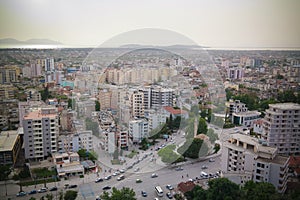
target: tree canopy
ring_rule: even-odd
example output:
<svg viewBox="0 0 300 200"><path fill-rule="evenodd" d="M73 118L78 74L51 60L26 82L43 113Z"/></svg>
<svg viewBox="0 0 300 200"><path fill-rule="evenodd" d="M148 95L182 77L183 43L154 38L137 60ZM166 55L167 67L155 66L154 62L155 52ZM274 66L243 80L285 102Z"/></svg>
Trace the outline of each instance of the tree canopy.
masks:
<svg viewBox="0 0 300 200"><path fill-rule="evenodd" d="M100 197L103 200L121 200L119 199L126 200L135 200L138 199L134 196L136 195L133 189L127 187L123 187L123 188L119 190L114 187L113 186L111 194L105 191Z"/></svg>
<svg viewBox="0 0 300 200"><path fill-rule="evenodd" d="M64 196L64 200L75 200L77 197L77 193L79 192L72 190L67 190Z"/></svg>

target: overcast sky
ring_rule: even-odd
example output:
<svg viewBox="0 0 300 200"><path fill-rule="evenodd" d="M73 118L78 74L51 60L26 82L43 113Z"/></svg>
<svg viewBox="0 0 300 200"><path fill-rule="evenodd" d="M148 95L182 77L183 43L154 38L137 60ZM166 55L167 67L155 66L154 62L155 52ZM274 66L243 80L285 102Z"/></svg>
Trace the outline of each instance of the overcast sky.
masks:
<svg viewBox="0 0 300 200"><path fill-rule="evenodd" d="M215 47L300 47L300 0L294 0L171 0L21 0L0 0L0 38L14 38L20 40L25 40L33 38L46 38L61 42L67 45L84 45L97 46L116 35L129 31L142 28L156 28L172 30L186 36L200 45Z"/></svg>

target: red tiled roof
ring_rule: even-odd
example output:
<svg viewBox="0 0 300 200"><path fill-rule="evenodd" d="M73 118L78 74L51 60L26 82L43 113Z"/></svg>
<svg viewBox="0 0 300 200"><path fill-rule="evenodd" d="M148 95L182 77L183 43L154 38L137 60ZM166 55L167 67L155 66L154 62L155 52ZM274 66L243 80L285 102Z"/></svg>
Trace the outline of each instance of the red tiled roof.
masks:
<svg viewBox="0 0 300 200"><path fill-rule="evenodd" d="M300 168L300 156L290 156L289 162L289 166L295 168Z"/></svg>
<svg viewBox="0 0 300 200"><path fill-rule="evenodd" d="M174 115L186 114L187 112L187 111L179 109L174 109L174 108L170 106L166 106L164 107L163 107L166 111Z"/></svg>
<svg viewBox="0 0 300 200"><path fill-rule="evenodd" d="M189 191L194 190L192 189L196 186L195 185L193 182L189 181L187 182L183 182L179 183L177 187L179 188L177 189L183 193L185 193Z"/></svg>

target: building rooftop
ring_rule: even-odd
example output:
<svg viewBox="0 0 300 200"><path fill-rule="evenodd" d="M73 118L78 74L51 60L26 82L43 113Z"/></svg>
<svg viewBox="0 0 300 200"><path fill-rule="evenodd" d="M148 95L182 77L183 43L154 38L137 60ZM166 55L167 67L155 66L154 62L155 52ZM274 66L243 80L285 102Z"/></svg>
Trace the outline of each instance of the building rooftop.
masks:
<svg viewBox="0 0 300 200"><path fill-rule="evenodd" d="M174 108L170 106L166 106L162 108L165 108L163 109L170 113L174 115L186 114L187 112L187 111L179 109L174 109Z"/></svg>
<svg viewBox="0 0 300 200"><path fill-rule="evenodd" d="M0 134L0 151L10 151L12 150L15 143L19 135L17 131L2 131Z"/></svg>
<svg viewBox="0 0 300 200"><path fill-rule="evenodd" d="M259 158L256 160L265 162L269 163L273 163L283 165L288 161L289 157L286 157L277 155L272 159L263 158Z"/></svg>
<svg viewBox="0 0 300 200"><path fill-rule="evenodd" d="M269 107L280 109L296 110L300 110L300 104L292 103L279 103L275 104L269 104Z"/></svg>
<svg viewBox="0 0 300 200"><path fill-rule="evenodd" d="M251 116L256 116L262 114L260 112L256 111L245 111L247 112L243 112L233 113L233 115L244 116L244 117Z"/></svg>
<svg viewBox="0 0 300 200"><path fill-rule="evenodd" d="M38 110L39 111L35 111L31 112L24 116L24 119L35 119L50 118L56 118L57 116L57 114L51 114L53 113L49 114L43 114Z"/></svg>

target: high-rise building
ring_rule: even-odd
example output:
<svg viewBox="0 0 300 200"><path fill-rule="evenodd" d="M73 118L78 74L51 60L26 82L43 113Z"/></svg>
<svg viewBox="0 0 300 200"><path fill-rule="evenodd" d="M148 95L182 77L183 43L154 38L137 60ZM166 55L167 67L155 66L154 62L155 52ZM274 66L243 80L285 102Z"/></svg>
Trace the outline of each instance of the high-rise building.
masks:
<svg viewBox="0 0 300 200"><path fill-rule="evenodd" d="M175 96L174 91L173 89L167 88L163 88L159 86L151 86L143 88L144 98L144 108L147 109L152 109L152 108L156 109L160 108L164 106L173 106Z"/></svg>
<svg viewBox="0 0 300 200"><path fill-rule="evenodd" d="M277 154L277 149L273 147L270 147L264 142L248 135L241 134L231 134L230 139L223 144L222 153L221 164L221 168L224 176L235 182L239 184L243 184L247 181L252 180L256 182L268 182L274 185L277 190L282 193L286 191L286 187L288 175L288 167L289 157L284 157Z"/></svg>
<svg viewBox="0 0 300 200"><path fill-rule="evenodd" d="M292 154L300 154L300 105L293 103L279 103L277 104L270 104L266 112L265 116L263 120L263 125L264 133L262 134L262 138L265 139L270 146L278 148L278 153L287 155Z"/></svg>
<svg viewBox="0 0 300 200"><path fill-rule="evenodd" d="M244 76L244 69L239 67L235 67L233 68L229 68L227 69L228 77L229 79L233 80L238 79L242 79Z"/></svg>
<svg viewBox="0 0 300 200"><path fill-rule="evenodd" d="M52 71L54 71L54 59L52 58L48 58L46 59L45 60L45 72Z"/></svg>
<svg viewBox="0 0 300 200"><path fill-rule="evenodd" d="M57 152L57 138L59 133L58 118L57 108L53 107L48 107L46 108L40 108L39 110L30 112L24 116L23 121L24 135L24 139L25 159L43 159L49 155L53 153Z"/></svg>
<svg viewBox="0 0 300 200"><path fill-rule="evenodd" d="M131 117L136 118L143 118L144 116L144 93L141 91L133 91L130 98L131 100Z"/></svg>

